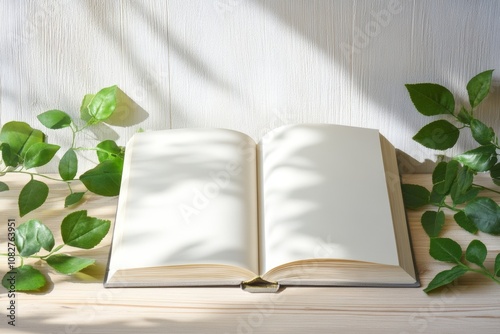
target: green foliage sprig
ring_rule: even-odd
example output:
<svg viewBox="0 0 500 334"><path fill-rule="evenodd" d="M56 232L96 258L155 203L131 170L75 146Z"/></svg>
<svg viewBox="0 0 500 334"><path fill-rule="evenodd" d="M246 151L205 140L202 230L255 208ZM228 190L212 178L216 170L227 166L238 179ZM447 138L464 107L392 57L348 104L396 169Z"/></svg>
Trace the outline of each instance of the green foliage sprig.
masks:
<svg viewBox="0 0 500 334"><path fill-rule="evenodd" d="M39 173L33 169L45 165L54 159L61 146L47 143L45 133L23 122L13 121L4 124L0 131L0 176L16 173L29 175L30 179L22 188L18 198L19 215L22 217L43 205L49 194L49 186L42 180L47 179L67 184L69 192L64 201L64 207L69 207L80 203L86 192L74 192L73 183L83 184L88 191L103 196L115 196L119 194L123 167L124 149L111 140L105 140L91 148L80 147L76 145L77 135L90 127L106 121L115 113L118 102L118 86L112 86L103 89L95 94L88 94L84 96L80 110L80 118L84 124L80 127L66 112L59 110L49 110L37 116L42 125L51 130L68 129L73 133L70 147L66 150L58 164L59 178ZM65 245L85 249L93 248L106 236L110 227L109 221L88 216L86 210L69 213L63 220L60 227L63 244L55 247L52 231L38 219L32 219L16 227L8 225L8 253L2 255L20 259L21 263L18 267L11 266L2 279L2 285L8 289L14 280L16 291L26 291L37 290L45 286L47 281L44 275L32 266L24 263L25 259L34 258L45 262L59 273L72 274L81 270L94 263L93 259L81 258L58 253ZM77 177L79 161L76 151L91 150L96 151L98 164ZM10 187L4 182L0 181L0 191L7 191ZM37 254L42 248L49 253L43 255Z"/></svg>
<svg viewBox="0 0 500 334"><path fill-rule="evenodd" d="M478 74L468 82L467 87L470 107L462 106L456 110L454 96L448 89L440 85L429 83L407 84L406 88L417 111L426 116L443 116L420 129L413 139L424 146L435 150L445 150L455 146L462 130L469 129L472 136L479 146L454 157L449 161L442 161L437 164L432 174L433 187L431 191L419 185L407 184L402 185L405 206L410 209L417 209L426 205L435 206L436 210L425 211L420 219L423 228L430 238L430 255L437 260L457 264L452 269L443 271L437 274L424 291L429 292L450 283L467 272L475 272L486 276L500 284L500 254L497 255L492 273L483 265L487 255L487 248L480 240L473 240L466 249L464 262L462 247L452 239L439 237L445 223L445 208L454 212L454 220L460 227L473 234L479 231L494 235L500 235L500 206L488 196L480 196L481 191L486 190L500 192L474 183L475 176L480 172L489 172L494 183L500 186L500 166L497 149L500 149L498 138L494 131L475 116L476 107L486 98L490 91L493 69Z"/></svg>

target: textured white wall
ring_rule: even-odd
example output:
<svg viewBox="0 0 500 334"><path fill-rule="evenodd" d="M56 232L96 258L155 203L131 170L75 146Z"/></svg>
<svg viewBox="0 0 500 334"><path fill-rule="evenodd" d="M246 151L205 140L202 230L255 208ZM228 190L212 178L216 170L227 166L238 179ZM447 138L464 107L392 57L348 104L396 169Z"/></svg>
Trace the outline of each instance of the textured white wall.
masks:
<svg viewBox="0 0 500 334"><path fill-rule="evenodd" d="M378 128L396 147L419 161L436 159L437 152L422 148L410 139L428 120L413 109L404 87L404 83L437 82L448 87L466 101L465 85L472 76L486 69L499 69L494 74L495 86L500 86L500 1L485 1L430 0L326 1L207 0L135 1L45 0L35 1L0 0L0 123L15 119L39 126L35 115L57 107L77 117L82 95L116 83L148 114L144 121L129 127L100 127L95 136L112 135L123 145L137 128L154 129L189 127L224 127L243 131L258 139L268 130L283 124L302 122L324 122ZM496 89L480 111L480 118L494 125L500 133L500 116L497 106L500 101L500 90ZM61 131L48 131L51 142L59 138L70 144L69 133ZM472 147L471 138L463 138L459 150ZM403 171L424 170L422 166L406 164ZM447 154L456 154L457 150L450 150Z"/></svg>

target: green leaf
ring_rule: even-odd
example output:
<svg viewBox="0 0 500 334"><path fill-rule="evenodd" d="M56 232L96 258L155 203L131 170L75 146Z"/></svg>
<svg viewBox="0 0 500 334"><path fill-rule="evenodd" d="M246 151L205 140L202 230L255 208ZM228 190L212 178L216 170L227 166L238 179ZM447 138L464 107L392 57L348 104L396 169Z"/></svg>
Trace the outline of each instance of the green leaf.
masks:
<svg viewBox="0 0 500 334"><path fill-rule="evenodd" d="M462 204L472 200L477 197L481 189L473 187L466 191L462 193L458 191L459 185L460 184L456 183L452 186L451 193L451 197L454 205Z"/></svg>
<svg viewBox="0 0 500 334"><path fill-rule="evenodd" d="M469 244L466 250L465 256L466 260L479 266L483 268L483 264L486 258L487 254L487 249L485 245L481 241L477 240L472 240Z"/></svg>
<svg viewBox="0 0 500 334"><path fill-rule="evenodd" d="M500 276L500 253L498 254L497 255L495 259L494 270L495 277L496 276Z"/></svg>
<svg viewBox="0 0 500 334"><path fill-rule="evenodd" d="M482 145L486 145L491 144L494 138L495 134L492 128L487 126L487 125L477 119L472 119L472 120L470 124L471 132L473 137L478 143Z"/></svg>
<svg viewBox="0 0 500 334"><path fill-rule="evenodd" d="M50 129L59 129L64 128L70 126L72 121L70 116L66 113L60 110L49 110L37 116L38 120L45 126Z"/></svg>
<svg viewBox="0 0 500 334"><path fill-rule="evenodd" d="M24 166L28 169L42 166L48 163L54 157L58 150L59 150L60 146L41 142L32 145L26 153L24 160Z"/></svg>
<svg viewBox="0 0 500 334"><path fill-rule="evenodd" d="M39 252L42 247L47 251L51 251L54 246L54 238L52 233L49 228L38 220L30 220L18 226L15 232L15 244L18 251L21 256L29 256Z"/></svg>
<svg viewBox="0 0 500 334"><path fill-rule="evenodd" d="M89 112L88 106L92 100L94 98L95 94L86 94L83 99L82 102L80 109L80 118L86 122L91 125L97 123L98 121L91 116Z"/></svg>
<svg viewBox="0 0 500 334"><path fill-rule="evenodd" d="M490 198L484 197L477 197L466 205L464 209L465 213L469 219L473 222L480 231L491 234L496 235L500 235L500 208L498 204Z"/></svg>
<svg viewBox="0 0 500 334"><path fill-rule="evenodd" d="M104 121L112 115L115 110L116 106L117 93L118 87L116 85L101 89L92 99L88 105L88 113L94 118L99 121Z"/></svg>
<svg viewBox="0 0 500 334"><path fill-rule="evenodd" d="M490 170L490 175L492 179L495 184L500 186L500 163L496 163Z"/></svg>
<svg viewBox="0 0 500 334"><path fill-rule="evenodd" d="M8 144L11 151L11 155L16 155L19 157L23 157L33 144L44 142L45 136L40 130L34 129L26 123L16 121L12 121L5 124L2 128L0 132L0 142Z"/></svg>
<svg viewBox="0 0 500 334"><path fill-rule="evenodd" d="M444 181L446 176L446 171L448 163L444 161L440 161L436 166L432 174L432 180L433 184L436 184Z"/></svg>
<svg viewBox="0 0 500 334"><path fill-rule="evenodd" d="M66 181L74 179L77 173L78 167L78 159L76 153L71 147L62 157L59 163L58 170L60 175L62 179Z"/></svg>
<svg viewBox="0 0 500 334"><path fill-rule="evenodd" d="M450 192L452 200L455 205L461 204L469 201L475 198L478 194L480 190L479 188L472 188L474 172L470 170L467 166L463 166L465 167L460 168L457 174L456 180L452 186Z"/></svg>
<svg viewBox="0 0 500 334"><path fill-rule="evenodd" d="M496 153L494 145L485 145L465 152L453 158L455 159L464 165L467 166L473 170L480 172L489 170L497 161Z"/></svg>
<svg viewBox="0 0 500 334"><path fill-rule="evenodd" d="M431 192L430 197L430 203L435 205L440 206L440 205L446 197L448 195L440 193L435 189L441 187L441 183L437 183L439 184L434 185Z"/></svg>
<svg viewBox="0 0 500 334"><path fill-rule="evenodd" d="M455 106L454 98L451 92L446 88L438 84L426 83L419 84L407 84L405 85L409 93L411 99L416 109L422 114L428 116L443 114L453 114Z"/></svg>
<svg viewBox="0 0 500 334"><path fill-rule="evenodd" d="M457 115L457 119L461 122L465 124L470 124L470 123L473 118L471 114L463 107L462 107Z"/></svg>
<svg viewBox="0 0 500 334"><path fill-rule="evenodd" d="M86 192L77 192L69 195L65 198L65 207L68 207L72 205L76 204L81 201L85 193Z"/></svg>
<svg viewBox="0 0 500 334"><path fill-rule="evenodd" d="M61 225L61 234L65 244L76 247L86 249L90 249L98 245L108 232L110 227L110 221L106 220L102 220L92 217L87 216L87 211L83 210L74 212L65 217Z"/></svg>
<svg viewBox="0 0 500 334"><path fill-rule="evenodd" d="M443 211L425 211L421 218L421 223L425 231L429 237L437 237L441 231L444 225L445 221L445 216Z"/></svg>
<svg viewBox="0 0 500 334"><path fill-rule="evenodd" d="M412 138L416 141L426 147L433 149L440 150L444 150L453 147L456 143L459 137L460 132L458 128L449 122L445 120L438 120L428 124L419 130L419 132Z"/></svg>
<svg viewBox="0 0 500 334"><path fill-rule="evenodd" d="M2 280L2 284L6 289L10 290L11 288L16 291L34 291L44 287L46 283L46 279L44 275L38 270L34 268L30 265L25 265L13 269L8 272L3 276Z"/></svg>
<svg viewBox="0 0 500 334"><path fill-rule="evenodd" d="M450 188L455 180L460 166L457 161L452 161L445 164L444 176L444 180L436 183L435 184L433 189L439 194L446 195L450 192ZM436 179L442 179L443 175L438 175L440 176L436 176ZM438 167L442 169L442 165ZM442 173L441 169L438 173Z"/></svg>
<svg viewBox="0 0 500 334"><path fill-rule="evenodd" d="M478 230L476 226L467 216L464 211L458 211L454 216L454 218L457 224L465 230L473 234L477 233Z"/></svg>
<svg viewBox="0 0 500 334"><path fill-rule="evenodd" d="M98 144L97 147L100 150L97 150L97 154L99 162L102 162L108 160L118 158L116 157L123 159L124 155L124 151L117 145L115 141L111 140L105 140Z"/></svg>
<svg viewBox="0 0 500 334"><path fill-rule="evenodd" d="M474 108L481 103L481 102L489 93L490 88L491 84L492 74L493 70L487 70L477 75L470 80L467 85L467 89L469 97L469 101L472 108Z"/></svg>
<svg viewBox="0 0 500 334"><path fill-rule="evenodd" d="M459 244L453 240L448 238L431 238L430 243L430 248L429 252L432 257L437 260L447 262L460 263L462 255L462 250Z"/></svg>
<svg viewBox="0 0 500 334"><path fill-rule="evenodd" d="M46 261L49 265L57 271L61 273L70 275L80 271L85 268L95 263L94 259L75 257L63 254L58 254L50 256Z"/></svg>
<svg viewBox="0 0 500 334"><path fill-rule="evenodd" d="M429 284L424 290L424 292L428 293L438 288L453 282L455 280L466 273L467 269L458 265L450 269L443 271L437 274L432 280Z"/></svg>
<svg viewBox="0 0 500 334"><path fill-rule="evenodd" d="M7 191L9 190L9 188L7 184L1 181L0 182L0 192Z"/></svg>
<svg viewBox="0 0 500 334"><path fill-rule="evenodd" d="M123 160L119 159L105 160L94 168L89 170L80 176L80 179L89 191L102 196L115 196L119 194L123 167Z"/></svg>
<svg viewBox="0 0 500 334"><path fill-rule="evenodd" d="M8 166L12 167L16 167L19 165L19 161L20 157L12 151L9 144L7 143L2 143L1 145L0 143L0 148L2 152L2 159L5 165Z"/></svg>
<svg viewBox="0 0 500 334"><path fill-rule="evenodd" d="M21 217L41 206L44 203L48 196L49 190L48 186L44 183L40 181L32 179L22 189L19 196L18 200L18 204Z"/></svg>
<svg viewBox="0 0 500 334"><path fill-rule="evenodd" d="M411 209L416 209L421 207L430 203L430 192L424 187L419 185L407 184L403 184L401 185L403 197L405 207Z"/></svg>

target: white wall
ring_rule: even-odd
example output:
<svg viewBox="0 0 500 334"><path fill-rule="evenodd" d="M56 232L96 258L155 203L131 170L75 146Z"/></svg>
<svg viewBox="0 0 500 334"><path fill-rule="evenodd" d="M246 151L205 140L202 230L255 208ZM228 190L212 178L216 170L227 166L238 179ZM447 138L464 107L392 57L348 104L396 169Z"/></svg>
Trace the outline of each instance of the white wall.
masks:
<svg viewBox="0 0 500 334"><path fill-rule="evenodd" d="M137 128L154 129L189 127L224 127L243 131L258 139L268 130L282 124L301 122L324 122L378 128L398 148L417 160L435 160L437 152L424 149L410 139L428 120L414 110L404 87L404 83L437 82L448 87L466 101L465 85L472 76L486 69L499 69L494 74L495 86L500 86L500 1L415 0L341 1L190 0L152 1L115 0L109 1L61 0L26 1L0 0L0 123L16 119L38 126L36 115L48 109L62 109L77 117L82 95L116 83L149 115L144 121L129 127L100 128L95 133L111 135L123 145ZM500 101L498 88L485 103L479 115L500 133L500 114L497 106ZM60 131L47 131L52 142L60 139L69 144L69 133ZM472 147L471 138L464 138L458 150ZM403 172L426 169L406 163ZM447 155L456 154L457 150L448 150Z"/></svg>

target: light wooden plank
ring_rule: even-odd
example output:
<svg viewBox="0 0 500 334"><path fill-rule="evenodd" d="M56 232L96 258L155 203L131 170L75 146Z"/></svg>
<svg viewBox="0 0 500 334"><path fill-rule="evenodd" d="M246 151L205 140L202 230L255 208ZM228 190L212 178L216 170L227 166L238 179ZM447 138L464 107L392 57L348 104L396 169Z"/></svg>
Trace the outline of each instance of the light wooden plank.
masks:
<svg viewBox="0 0 500 334"><path fill-rule="evenodd" d="M32 294L18 293L16 297L17 313L15 333L137 333L139 328L148 333L181 333L186 332L209 333L267 333L271 332L296 333L366 332L375 333L438 333L442 332L469 333L471 328L481 328L481 333L497 333L500 320L500 287L479 275L468 275L458 280L459 284L448 287L438 294L426 295L421 288L287 288L279 294L249 294L237 288L173 288L103 289L102 282L109 249L110 235L93 250L79 251L70 247L64 249L70 254L97 258L97 265L73 277L54 273L44 265L40 269L50 276L52 283L47 291ZM407 212L417 267L424 287L436 273L451 266L431 259L428 253L429 240L420 224L420 216L425 209ZM37 213L30 213L25 219L37 217L57 232L61 219L69 212L62 209L62 202L67 190L65 185L54 185L49 202ZM0 230L6 231L7 217L16 218L18 226L24 219L19 218L15 206L17 195L27 178L7 176L1 179L11 185L12 191L0 193ZM90 215L113 220L116 206L116 199L87 196L86 202L77 209L88 209ZM449 218L444 235L455 239L464 247L474 236L462 230ZM491 268L494 255L500 251L499 238L480 233L479 237L487 245L489 252L486 265ZM6 321L6 305L10 300L5 289L0 287L0 331L11 330ZM430 186L430 175L403 175L404 182ZM492 185L487 176L480 176L479 184ZM0 271L5 272L7 264L4 257L0 257ZM0 238L0 248L3 253L7 246L5 238ZM500 194L491 194L496 201L500 201Z"/></svg>

